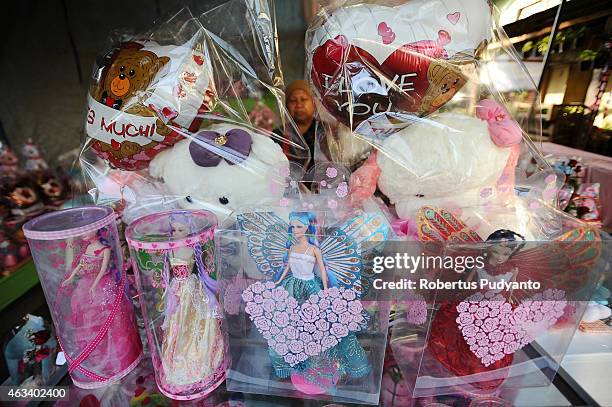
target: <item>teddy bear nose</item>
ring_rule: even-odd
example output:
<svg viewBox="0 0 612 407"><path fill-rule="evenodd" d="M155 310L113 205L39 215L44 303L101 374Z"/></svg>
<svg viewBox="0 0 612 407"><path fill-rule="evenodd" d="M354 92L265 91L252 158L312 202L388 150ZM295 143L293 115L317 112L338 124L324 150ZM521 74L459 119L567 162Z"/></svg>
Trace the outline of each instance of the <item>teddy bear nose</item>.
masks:
<svg viewBox="0 0 612 407"><path fill-rule="evenodd" d="M225 197L224 196L219 198L219 202L223 205L227 205L229 202L229 200Z"/></svg>
<svg viewBox="0 0 612 407"><path fill-rule="evenodd" d="M126 78L125 74L121 73L120 75L119 73L119 78L123 80L124 79Z"/></svg>

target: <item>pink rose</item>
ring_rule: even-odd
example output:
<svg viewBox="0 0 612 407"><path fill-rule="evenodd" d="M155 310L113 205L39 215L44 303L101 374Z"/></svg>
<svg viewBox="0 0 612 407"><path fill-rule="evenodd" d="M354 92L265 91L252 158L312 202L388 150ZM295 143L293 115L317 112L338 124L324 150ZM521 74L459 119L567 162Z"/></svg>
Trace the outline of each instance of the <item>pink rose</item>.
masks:
<svg viewBox="0 0 612 407"><path fill-rule="evenodd" d="M462 331L464 336L469 338L470 337L475 337L477 333L477 328L473 325L463 326Z"/></svg>
<svg viewBox="0 0 612 407"><path fill-rule="evenodd" d="M327 290L327 294L332 298L339 298L340 296L340 292L338 288L337 287L333 287Z"/></svg>
<svg viewBox="0 0 612 407"><path fill-rule="evenodd" d="M514 335L510 333L509 333L505 335L504 334L503 341L507 343L511 343L515 341L516 340Z"/></svg>
<svg viewBox="0 0 612 407"><path fill-rule="evenodd" d="M479 309L478 305L472 304L474 305L470 305L469 310L470 313L475 314L478 310Z"/></svg>
<svg viewBox="0 0 612 407"><path fill-rule="evenodd" d="M328 321L333 323L338 321L338 315L331 311L328 311L326 315L326 317Z"/></svg>
<svg viewBox="0 0 612 407"><path fill-rule="evenodd" d="M479 347L476 351L476 353L475 353L477 357L481 358L488 354L488 348L486 347Z"/></svg>
<svg viewBox="0 0 612 407"><path fill-rule="evenodd" d="M253 293L257 294L261 293L265 290L265 286L263 283L259 282L258 282L256 283L255 283L250 286L249 285L249 289L253 291Z"/></svg>
<svg viewBox="0 0 612 407"><path fill-rule="evenodd" d="M290 318L291 322L296 322L300 320L300 318L298 314L292 312L290 315Z"/></svg>
<svg viewBox="0 0 612 407"><path fill-rule="evenodd" d="M269 331L266 331L262 332L262 335L264 339L269 340L273 337L272 333Z"/></svg>
<svg viewBox="0 0 612 407"><path fill-rule="evenodd" d="M476 315L476 318L483 320L488 317L489 313L488 309L483 307L482 307L478 309L475 315Z"/></svg>
<svg viewBox="0 0 612 407"><path fill-rule="evenodd" d="M495 317L499 316L499 309L495 308L489 311L489 316L491 317Z"/></svg>
<svg viewBox="0 0 612 407"><path fill-rule="evenodd" d="M292 366L298 363L297 357L293 354L289 353L284 356L284 360L291 366Z"/></svg>
<svg viewBox="0 0 612 407"><path fill-rule="evenodd" d="M279 334L274 337L278 343L286 343L287 341L287 339L285 335L283 334Z"/></svg>
<svg viewBox="0 0 612 407"><path fill-rule="evenodd" d="M362 310L363 312L363 307L360 301L353 301L348 303L348 311L352 314L356 315L361 314Z"/></svg>
<svg viewBox="0 0 612 407"><path fill-rule="evenodd" d="M311 343L307 343L306 347L305 352L308 356L314 356L319 354L320 353L322 349L320 344L316 342L309 342Z"/></svg>
<svg viewBox="0 0 612 407"><path fill-rule="evenodd" d="M242 294L242 298L244 302L251 302L253 299L253 293L249 290L245 290Z"/></svg>
<svg viewBox="0 0 612 407"><path fill-rule="evenodd" d="M316 328L321 331L326 332L330 329L330 324L326 321L322 319L321 319L316 322Z"/></svg>
<svg viewBox="0 0 612 407"><path fill-rule="evenodd" d="M305 322L315 322L318 318L319 320L319 315L320 311L318 306L314 304L308 303L303 303L300 310L300 315L304 321Z"/></svg>
<svg viewBox="0 0 612 407"><path fill-rule="evenodd" d="M260 304L262 303L264 298L263 297L262 295L258 294L254 296L253 301L258 304Z"/></svg>
<svg viewBox="0 0 612 407"><path fill-rule="evenodd" d="M478 345L482 347L487 347L491 344L490 343L487 337L484 338L477 341Z"/></svg>
<svg viewBox="0 0 612 407"><path fill-rule="evenodd" d="M288 326L284 328L282 332L289 340L293 340L297 339L299 334L297 329L291 326Z"/></svg>
<svg viewBox="0 0 612 407"><path fill-rule="evenodd" d="M498 354L502 352L503 352L504 346L504 344L500 342L498 342L491 345L490 352L492 354Z"/></svg>
<svg viewBox="0 0 612 407"><path fill-rule="evenodd" d="M486 334L482 332L477 332L475 336L475 337L477 340L486 337Z"/></svg>
<svg viewBox="0 0 612 407"><path fill-rule="evenodd" d="M272 297L272 295L271 291L267 290L266 290L264 291L263 291L262 295L264 299L268 299Z"/></svg>
<svg viewBox="0 0 612 407"><path fill-rule="evenodd" d="M346 325L347 324L353 321L353 317L351 314L347 313L342 313L344 314L340 314L339 318L339 322Z"/></svg>
<svg viewBox="0 0 612 407"><path fill-rule="evenodd" d="M253 302L248 302L245 308L246 313L250 315L252 319L253 318L259 316L263 314L263 308L259 305Z"/></svg>
<svg viewBox="0 0 612 407"><path fill-rule="evenodd" d="M493 332L489 333L489 339L494 342L502 341L503 335L502 331L498 330L494 330Z"/></svg>
<svg viewBox="0 0 612 407"><path fill-rule="evenodd" d="M339 298L332 301L332 309L335 313L340 314L347 312L347 301L340 298Z"/></svg>
<svg viewBox="0 0 612 407"><path fill-rule="evenodd" d="M335 336L339 338L342 338L348 335L349 331L346 325L338 323L334 323L331 328L330 333Z"/></svg>
<svg viewBox="0 0 612 407"><path fill-rule="evenodd" d="M288 292L284 289L280 287L278 287L272 291L272 298L277 301L281 301L287 299L289 296Z"/></svg>
<svg viewBox="0 0 612 407"><path fill-rule="evenodd" d="M470 325L474 322L474 318L473 314L466 313L461 313L457 319L457 322L461 325Z"/></svg>
<svg viewBox="0 0 612 407"><path fill-rule="evenodd" d="M261 305L264 310L264 311L269 312L267 313L274 311L276 307L275 308L275 303L272 299L268 298L265 298Z"/></svg>
<svg viewBox="0 0 612 407"><path fill-rule="evenodd" d="M291 297L292 298L288 298L286 302L288 310L289 309L294 309L298 308L299 304L295 299Z"/></svg>
<svg viewBox="0 0 612 407"><path fill-rule="evenodd" d="M496 318L488 318L484 321L483 326L483 330L487 332L491 332L498 328L499 324L499 320Z"/></svg>
<svg viewBox="0 0 612 407"><path fill-rule="evenodd" d="M361 329L360 325L352 321L348 323L348 326L349 330L355 332L360 330Z"/></svg>
<svg viewBox="0 0 612 407"><path fill-rule="evenodd" d="M321 341L321 345L326 349L328 349L337 345L338 343L338 341L336 337L331 335L327 335L326 337L325 335Z"/></svg>
<svg viewBox="0 0 612 407"><path fill-rule="evenodd" d="M476 343L476 338L474 337L468 337L466 340L466 344L469 346L477 344Z"/></svg>
<svg viewBox="0 0 612 407"><path fill-rule="evenodd" d="M513 354L519 347L520 346L519 343L515 342L511 343L509 343L504 346L504 353L507 354Z"/></svg>
<svg viewBox="0 0 612 407"><path fill-rule="evenodd" d="M277 335L281 333L280 329L276 326L273 325L270 329L270 333L273 335Z"/></svg>
<svg viewBox="0 0 612 407"><path fill-rule="evenodd" d="M325 298L326 299L321 299L319 302L319 307L322 309L330 308L331 304L330 300Z"/></svg>
<svg viewBox="0 0 612 407"><path fill-rule="evenodd" d="M300 341L296 340L289 342L289 350L294 353L298 353L303 351L304 349L304 344Z"/></svg>
<svg viewBox="0 0 612 407"><path fill-rule="evenodd" d="M461 302L456 308L457 312L462 313L468 311L469 305L468 307L468 303L464 302Z"/></svg>
<svg viewBox="0 0 612 407"><path fill-rule="evenodd" d="M308 356L303 352L302 352L297 355L298 362L302 362L308 359Z"/></svg>
<svg viewBox="0 0 612 407"><path fill-rule="evenodd" d="M274 289L276 286L276 284L272 281L267 281L264 286L268 290Z"/></svg>
<svg viewBox="0 0 612 407"><path fill-rule="evenodd" d="M273 321L281 328L287 326L289 323L289 317L288 313L283 311L284 312L279 312L275 313L273 317Z"/></svg>
<svg viewBox="0 0 612 407"><path fill-rule="evenodd" d="M280 343L277 343L275 348L274 349L278 354L282 356L287 354L289 351L288 345L284 343L278 344Z"/></svg>
<svg viewBox="0 0 612 407"><path fill-rule="evenodd" d="M487 355L483 357L482 356L481 361L485 367L493 363L494 361L494 359L489 355Z"/></svg>
<svg viewBox="0 0 612 407"><path fill-rule="evenodd" d="M257 328L261 331L268 331L271 327L271 325L270 320L263 316L262 316L255 318L254 322Z"/></svg>
<svg viewBox="0 0 612 407"><path fill-rule="evenodd" d="M345 300L350 301L355 300L356 296L355 292L351 289L349 290L345 290L342 292L342 296Z"/></svg>
<svg viewBox="0 0 612 407"><path fill-rule="evenodd" d="M316 328L315 324L311 323L305 323L304 326L304 331L312 333L313 332L317 329ZM319 321L316 322L320 322L320 319Z"/></svg>
<svg viewBox="0 0 612 407"><path fill-rule="evenodd" d="M318 341L319 341L324 337L324 333L321 331L316 331L312 334L313 340Z"/></svg>
<svg viewBox="0 0 612 407"><path fill-rule="evenodd" d="M308 343L313 341L314 339L312 335L308 333L304 332L301 332L299 336L299 340L303 343Z"/></svg>

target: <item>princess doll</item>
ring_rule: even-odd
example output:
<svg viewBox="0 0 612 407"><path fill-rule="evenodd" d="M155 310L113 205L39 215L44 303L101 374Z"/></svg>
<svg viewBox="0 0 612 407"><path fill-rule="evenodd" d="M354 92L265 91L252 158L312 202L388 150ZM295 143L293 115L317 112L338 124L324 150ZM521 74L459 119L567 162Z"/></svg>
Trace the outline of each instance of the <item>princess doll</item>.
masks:
<svg viewBox="0 0 612 407"><path fill-rule="evenodd" d="M72 331L70 335L60 335L60 337L74 338L71 344L63 344L64 349L76 349L75 354L67 355L71 360L77 358L83 351L90 350L83 362L86 360L87 372L80 365L73 374L76 382L84 373L82 387L97 387L89 382L93 374L99 376L96 381L104 383L104 379L110 376L121 376L123 372L116 374L118 367L126 367L125 371L129 371L139 360L142 348L135 321L131 303L125 293L124 287L120 285L121 271L117 270L113 252L107 236L108 228L103 228L85 235L82 245L83 249L75 262L65 263L75 266L71 273L60 285L60 290L69 290L70 312L65 325ZM107 331L100 337L108 325ZM95 342L99 343L90 349ZM115 306L117 311L112 314Z"/></svg>
<svg viewBox="0 0 612 407"><path fill-rule="evenodd" d="M292 212L289 216L289 224L285 258L286 265L280 277L277 281L287 292L302 305L310 296L335 285L329 277L324 260L316 238L316 220L314 214L307 212ZM362 377L367 375L371 368L363 348L359 343L354 332L345 337L334 347L322 353L292 367L273 349L268 348L275 374L282 379L290 376L294 386L304 393L317 394L325 392L335 385L339 378L345 375L352 377ZM320 275L315 274L315 268L317 267Z"/></svg>
<svg viewBox="0 0 612 407"><path fill-rule="evenodd" d="M219 371L223 370L225 347L215 298L216 282L207 274L211 271L206 269L200 246L191 247L185 246L168 251L167 259L171 272L164 271L163 276L166 285L164 317L162 327L161 361L163 369L162 376L171 390L178 385L185 391L185 386L194 388L209 384L216 387ZM185 238L190 234L189 220L185 215L175 214L170 217L172 238L177 239Z"/></svg>

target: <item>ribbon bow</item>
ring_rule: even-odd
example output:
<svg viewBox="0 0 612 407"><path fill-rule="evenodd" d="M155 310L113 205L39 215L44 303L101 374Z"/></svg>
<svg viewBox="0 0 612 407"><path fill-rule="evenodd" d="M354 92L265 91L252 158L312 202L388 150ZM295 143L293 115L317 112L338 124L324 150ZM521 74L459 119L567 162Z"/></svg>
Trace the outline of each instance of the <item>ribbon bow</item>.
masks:
<svg viewBox="0 0 612 407"><path fill-rule="evenodd" d="M197 134L191 142L189 146L189 152L194 163L201 167L215 167L224 159L230 166L242 162L248 157L251 151L252 141L251 135L247 131L240 129L232 129L223 134L213 131L203 131Z"/></svg>
<svg viewBox="0 0 612 407"><path fill-rule="evenodd" d="M522 139L522 129L516 121L512 120L510 115L504 107L495 101L490 99L485 99L479 102L479 105L476 109L476 114L479 119L487 121L489 134L494 144L500 147L509 147L520 143Z"/></svg>

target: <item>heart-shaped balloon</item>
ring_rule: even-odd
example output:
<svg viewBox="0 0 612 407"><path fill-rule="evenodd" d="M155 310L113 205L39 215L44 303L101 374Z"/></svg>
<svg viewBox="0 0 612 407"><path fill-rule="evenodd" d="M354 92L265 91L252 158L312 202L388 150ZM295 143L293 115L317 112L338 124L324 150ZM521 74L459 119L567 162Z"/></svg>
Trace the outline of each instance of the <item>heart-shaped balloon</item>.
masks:
<svg viewBox="0 0 612 407"><path fill-rule="evenodd" d="M336 118L354 130L364 121L377 123L381 116L388 117L391 112L392 121L403 120L410 122L414 117L430 113L447 103L466 82L459 65L473 60L477 49L489 36L491 17L487 0L414 0L397 7L389 7L367 4L340 8L334 11L322 25L309 33L309 68L312 84L324 107Z"/></svg>
<svg viewBox="0 0 612 407"><path fill-rule="evenodd" d="M242 298L246 302L245 310L270 347L280 355L291 367L336 346L345 337L364 328L367 323L361 302L353 290L334 287L312 295L301 305L283 287L277 287L274 282L256 282L243 291Z"/></svg>

